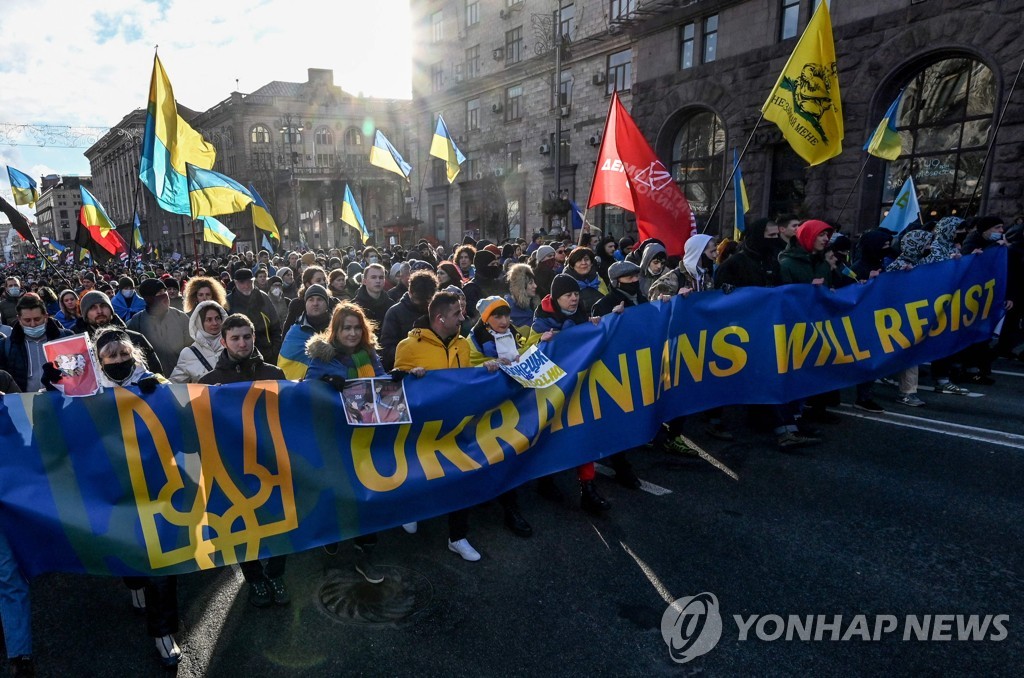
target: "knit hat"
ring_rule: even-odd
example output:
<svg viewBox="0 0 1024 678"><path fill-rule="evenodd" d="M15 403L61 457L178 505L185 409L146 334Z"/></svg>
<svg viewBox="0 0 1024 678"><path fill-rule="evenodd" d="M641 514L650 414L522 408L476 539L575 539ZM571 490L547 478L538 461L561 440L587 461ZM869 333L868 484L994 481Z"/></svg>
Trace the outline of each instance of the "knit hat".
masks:
<svg viewBox="0 0 1024 678"><path fill-rule="evenodd" d="M460 288L454 285L450 285L439 291L456 294L461 297L465 298L465 292Z"/></svg>
<svg viewBox="0 0 1024 678"><path fill-rule="evenodd" d="M495 257L501 257L501 249L496 245L492 243L483 248L485 250L495 255Z"/></svg>
<svg viewBox="0 0 1024 678"><path fill-rule="evenodd" d="M479 251L475 254L473 263L478 274L480 274L481 270L497 260L497 254L485 249Z"/></svg>
<svg viewBox="0 0 1024 678"><path fill-rule="evenodd" d="M281 277L277 275L270 277L267 282L269 287L275 284L282 284L283 286L283 281Z"/></svg>
<svg viewBox="0 0 1024 678"><path fill-rule="evenodd" d="M422 271L420 270L435 271L434 267L430 264L428 262L416 259L410 259L408 263L409 263L411 272Z"/></svg>
<svg viewBox="0 0 1024 678"><path fill-rule="evenodd" d="M137 290L140 296L144 298L151 298L155 297L163 291L166 290L166 286L163 280L148 278L139 284Z"/></svg>
<svg viewBox="0 0 1024 678"><path fill-rule="evenodd" d="M803 249L809 252L813 251L814 242L818 235L825 231L834 231L833 227L824 221L818 220L807 220L798 227L795 237Z"/></svg>
<svg viewBox="0 0 1024 678"><path fill-rule="evenodd" d="M233 273L232 278L235 281L244 281L251 280L253 277L252 270L243 267L238 269Z"/></svg>
<svg viewBox="0 0 1024 678"><path fill-rule="evenodd" d="M318 284L313 284L306 288L304 295L304 301L309 299L314 296L318 296L329 302L330 297L325 287Z"/></svg>
<svg viewBox="0 0 1024 678"><path fill-rule="evenodd" d="M637 264L627 261L613 263L608 269L608 273L609 281L614 285L622 278L640 274L640 268Z"/></svg>
<svg viewBox="0 0 1024 678"><path fill-rule="evenodd" d="M542 245L536 249L536 259L538 263L542 262L547 258L555 256L555 249L549 245Z"/></svg>
<svg viewBox="0 0 1024 678"><path fill-rule="evenodd" d="M130 277L126 276L122 276L122 277L118 279L118 289L132 288L136 287L135 286L134 282Z"/></svg>
<svg viewBox="0 0 1024 678"><path fill-rule="evenodd" d="M300 257L301 261L308 266L315 265L316 261L316 257L315 253L311 252L304 252Z"/></svg>
<svg viewBox="0 0 1024 678"><path fill-rule="evenodd" d="M579 292L580 288L578 282L570 276L565 274L558 274L553 278L551 286L551 299L555 301L562 296L571 292Z"/></svg>
<svg viewBox="0 0 1024 678"><path fill-rule="evenodd" d="M499 312L504 308L506 313L510 313L510 307L507 301L499 296L490 296L479 300L476 305L476 309L482 322L486 324L492 315Z"/></svg>
<svg viewBox="0 0 1024 678"><path fill-rule="evenodd" d="M80 313L84 316L91 307L97 304L104 304L112 310L111 302L108 296L102 292L93 290L82 296L80 304Z"/></svg>

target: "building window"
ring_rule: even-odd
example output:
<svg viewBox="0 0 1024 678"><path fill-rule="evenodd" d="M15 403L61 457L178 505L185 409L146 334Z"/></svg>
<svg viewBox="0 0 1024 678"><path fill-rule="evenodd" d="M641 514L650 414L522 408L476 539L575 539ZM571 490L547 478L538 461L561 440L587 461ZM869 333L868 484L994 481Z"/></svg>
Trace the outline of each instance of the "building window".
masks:
<svg viewBox="0 0 1024 678"><path fill-rule="evenodd" d="M284 126L281 130L283 143L287 145L295 145L302 144L302 138L301 134L302 130L301 126L291 125L293 126Z"/></svg>
<svg viewBox="0 0 1024 678"><path fill-rule="evenodd" d="M466 0L466 25L467 27L475 25L479 22L479 0Z"/></svg>
<svg viewBox="0 0 1024 678"><path fill-rule="evenodd" d="M481 75L480 45L474 45L466 50L466 79L475 79Z"/></svg>
<svg viewBox="0 0 1024 678"><path fill-rule="evenodd" d="M521 26L506 32L505 49L505 59L506 65L518 63L522 58L522 28Z"/></svg>
<svg viewBox="0 0 1024 678"><path fill-rule="evenodd" d="M444 80L443 71L443 66L442 62L437 62L430 65L430 74L432 91L435 92L440 91L443 87Z"/></svg>
<svg viewBox="0 0 1024 678"><path fill-rule="evenodd" d="M801 0L782 0L780 34L780 40L785 40L796 36L798 31L799 17L799 12Z"/></svg>
<svg viewBox="0 0 1024 678"><path fill-rule="evenodd" d="M439 237L444 236L446 227L447 215L447 210L446 205L440 204L431 205L431 221L435 232Z"/></svg>
<svg viewBox="0 0 1024 678"><path fill-rule="evenodd" d="M711 111L701 111L687 118L679 131L673 144L671 169L673 177L685 194L698 221L707 216L712 204L722 189L724 160L726 147L726 135L720 119Z"/></svg>
<svg viewBox="0 0 1024 678"><path fill-rule="evenodd" d="M466 127L467 131L472 131L480 129L480 98L476 98L467 101L466 106Z"/></svg>
<svg viewBox="0 0 1024 678"><path fill-rule="evenodd" d="M609 18L612 22L630 19L635 16L637 8L637 0L610 0L610 11Z"/></svg>
<svg viewBox="0 0 1024 678"><path fill-rule="evenodd" d="M704 21L703 48L703 63L710 63L716 60L717 50L718 15L714 15L707 17Z"/></svg>
<svg viewBox="0 0 1024 678"><path fill-rule="evenodd" d="M481 178L480 173L480 168L479 159L468 157L465 164L466 179L477 179Z"/></svg>
<svg viewBox="0 0 1024 678"><path fill-rule="evenodd" d="M505 105L505 121L508 122L520 119L521 115L521 102L523 94L523 85L516 85L506 88Z"/></svg>
<svg viewBox="0 0 1024 678"><path fill-rule="evenodd" d="M432 31L431 35L433 43L440 43L443 39L443 11L437 11L432 14L431 19L431 23Z"/></svg>
<svg viewBox="0 0 1024 678"><path fill-rule="evenodd" d="M434 158L431 166L432 186L443 186L448 185L447 172L447 166L446 161Z"/></svg>
<svg viewBox="0 0 1024 678"><path fill-rule="evenodd" d="M680 69L688 69L692 67L694 62L695 36L695 24L691 22L685 25L681 29L680 60Z"/></svg>
<svg viewBox="0 0 1024 678"><path fill-rule="evenodd" d="M553 106L558 107L570 106L572 102L572 92L573 78L571 69L562 70L560 81L557 89L558 93L557 99L553 102Z"/></svg>
<svg viewBox="0 0 1024 678"><path fill-rule="evenodd" d="M363 138L361 132L356 128L350 128L345 132L344 141L346 146L361 146L363 142Z"/></svg>
<svg viewBox="0 0 1024 678"><path fill-rule="evenodd" d="M316 153L316 167L335 167L335 155L332 153Z"/></svg>
<svg viewBox="0 0 1024 678"><path fill-rule="evenodd" d="M576 29L575 4L570 2L568 3L563 3L560 8L559 26L560 30L560 35L571 38L574 34Z"/></svg>
<svg viewBox="0 0 1024 678"><path fill-rule="evenodd" d="M990 134L996 99L996 90L993 73L981 62L965 58L938 61L919 73L906 85L897 116L897 126L902 142L902 155L895 161L887 163L882 196L882 212L890 206L908 176L913 175L923 217L927 219L956 214L967 217L964 211L982 176L984 158ZM872 120L875 125L891 102L885 102ZM984 200L974 200L975 209Z"/></svg>
<svg viewBox="0 0 1024 678"><path fill-rule="evenodd" d="M628 91L631 86L631 50L627 49L607 56L607 65L606 94L610 95L614 92L619 91Z"/></svg>
<svg viewBox="0 0 1024 678"><path fill-rule="evenodd" d="M270 132L264 125L257 125L252 128L250 135L251 144L266 144L270 143Z"/></svg>
<svg viewBox="0 0 1024 678"><path fill-rule="evenodd" d="M520 172L522 167L522 141L516 141L514 142L510 142L507 146L507 168L508 172L513 173Z"/></svg>
<svg viewBox="0 0 1024 678"><path fill-rule="evenodd" d="M317 147L328 146L333 146L333 135L329 128L325 127L317 128L315 135L315 143Z"/></svg>

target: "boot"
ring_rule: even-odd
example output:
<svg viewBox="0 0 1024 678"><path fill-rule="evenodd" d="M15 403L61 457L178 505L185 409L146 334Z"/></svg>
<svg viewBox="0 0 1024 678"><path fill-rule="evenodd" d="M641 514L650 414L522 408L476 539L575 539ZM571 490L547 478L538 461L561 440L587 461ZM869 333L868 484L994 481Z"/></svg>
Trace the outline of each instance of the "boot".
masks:
<svg viewBox="0 0 1024 678"><path fill-rule="evenodd" d="M611 508L611 504L599 494L593 481L581 481L581 508L588 512L597 514L606 511Z"/></svg>

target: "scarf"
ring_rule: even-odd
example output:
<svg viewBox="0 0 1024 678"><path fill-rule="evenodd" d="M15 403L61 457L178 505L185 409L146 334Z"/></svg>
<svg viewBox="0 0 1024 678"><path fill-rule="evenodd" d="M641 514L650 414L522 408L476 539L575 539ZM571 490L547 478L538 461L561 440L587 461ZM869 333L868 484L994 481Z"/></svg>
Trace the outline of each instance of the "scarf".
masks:
<svg viewBox="0 0 1024 678"><path fill-rule="evenodd" d="M600 278L595 271L591 271L586 278L582 278L571 269L566 272L577 281L581 291L588 288L599 290L601 282Z"/></svg>
<svg viewBox="0 0 1024 678"><path fill-rule="evenodd" d="M365 348L361 348L352 354L346 354L338 351L338 359L347 369L346 379L371 378L377 376L373 361L369 353Z"/></svg>
<svg viewBox="0 0 1024 678"><path fill-rule="evenodd" d="M497 357L506 359L510 361L514 361L519 358L519 353L514 336L510 330L503 333L496 333L488 327L488 331L494 338Z"/></svg>

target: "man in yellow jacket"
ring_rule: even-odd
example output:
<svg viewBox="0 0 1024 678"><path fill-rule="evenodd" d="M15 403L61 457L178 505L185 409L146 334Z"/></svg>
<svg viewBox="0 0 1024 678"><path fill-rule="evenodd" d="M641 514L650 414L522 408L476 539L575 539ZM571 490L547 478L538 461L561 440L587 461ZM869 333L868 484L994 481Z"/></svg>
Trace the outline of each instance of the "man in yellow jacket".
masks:
<svg viewBox="0 0 1024 678"><path fill-rule="evenodd" d="M427 315L417 320L408 336L397 345L393 369L420 377L424 376L428 370L471 367L469 342L459 334L464 316L458 295L450 292L437 292L429 303ZM482 556L468 543L468 509L461 509L448 514L449 532L448 548L468 562L478 561ZM484 364L491 373L499 368L496 360ZM406 529L411 532L415 530L411 523Z"/></svg>

